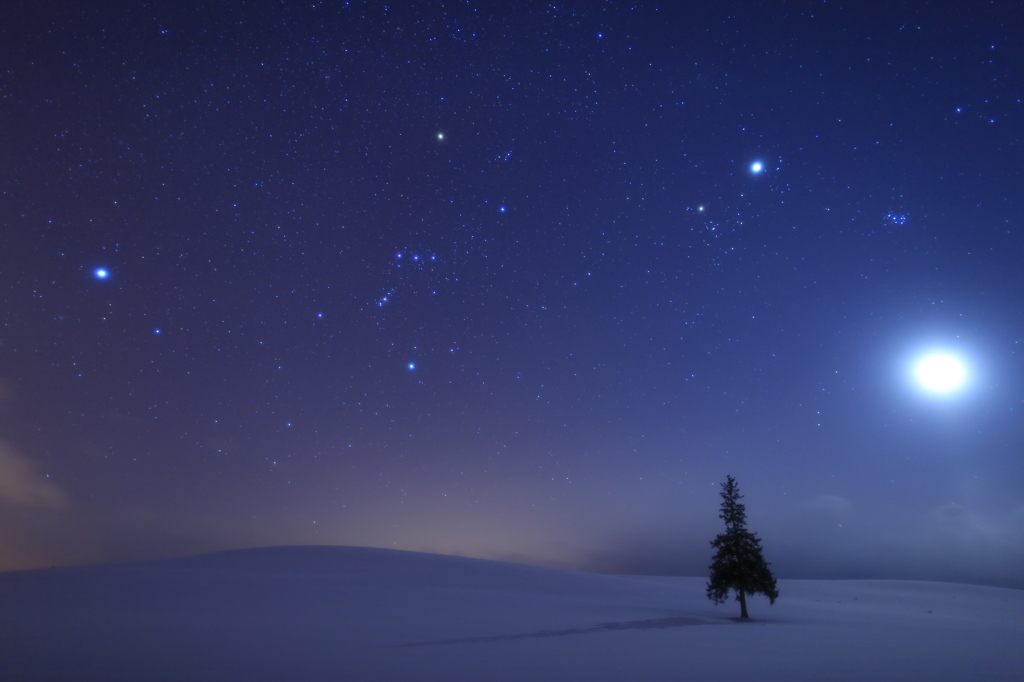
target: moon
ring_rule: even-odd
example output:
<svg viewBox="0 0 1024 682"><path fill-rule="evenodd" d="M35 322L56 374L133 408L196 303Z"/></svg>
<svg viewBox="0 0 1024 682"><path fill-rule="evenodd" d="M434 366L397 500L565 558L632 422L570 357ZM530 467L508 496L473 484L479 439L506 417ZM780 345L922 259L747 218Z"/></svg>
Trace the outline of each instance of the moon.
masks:
<svg viewBox="0 0 1024 682"><path fill-rule="evenodd" d="M924 388L935 393L946 394L953 392L964 384L967 374L964 364L956 357L947 353L937 353L927 355L916 363L914 374L917 380Z"/></svg>

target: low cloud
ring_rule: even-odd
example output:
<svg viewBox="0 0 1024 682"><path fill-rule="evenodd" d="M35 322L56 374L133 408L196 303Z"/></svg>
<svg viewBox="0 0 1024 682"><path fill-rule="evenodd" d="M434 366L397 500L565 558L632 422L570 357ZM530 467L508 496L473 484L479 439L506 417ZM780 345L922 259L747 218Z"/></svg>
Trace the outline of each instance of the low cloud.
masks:
<svg viewBox="0 0 1024 682"><path fill-rule="evenodd" d="M854 510L853 504L846 498L836 495L820 495L804 501L804 506L808 509L816 513L824 513L831 514L835 516L846 516L852 514Z"/></svg>
<svg viewBox="0 0 1024 682"><path fill-rule="evenodd" d="M67 507L67 499L62 490L38 471L38 467L30 460L16 452L8 443L0 441L0 504L57 509Z"/></svg>

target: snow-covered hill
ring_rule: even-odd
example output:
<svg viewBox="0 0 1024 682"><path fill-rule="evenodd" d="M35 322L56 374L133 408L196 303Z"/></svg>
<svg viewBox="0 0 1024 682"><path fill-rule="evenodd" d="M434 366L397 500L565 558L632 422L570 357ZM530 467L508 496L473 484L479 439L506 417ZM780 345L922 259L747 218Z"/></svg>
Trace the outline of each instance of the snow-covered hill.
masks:
<svg viewBox="0 0 1024 682"><path fill-rule="evenodd" d="M750 601L752 622L737 622L735 603L716 607L704 597L704 579L606 576L437 555L353 547L288 547L234 551L165 561L0 574L0 680L176 680L385 681L588 680L858 680L1024 680L1024 591L953 584L895 581L779 581L781 597L773 607L759 597Z"/></svg>

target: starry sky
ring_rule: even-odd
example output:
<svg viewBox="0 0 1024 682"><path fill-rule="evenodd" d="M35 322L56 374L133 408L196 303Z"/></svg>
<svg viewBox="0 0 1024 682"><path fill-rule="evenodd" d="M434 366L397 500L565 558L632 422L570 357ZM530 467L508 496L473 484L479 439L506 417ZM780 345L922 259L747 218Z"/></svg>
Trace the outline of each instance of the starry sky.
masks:
<svg viewBox="0 0 1024 682"><path fill-rule="evenodd" d="M239 547L313 543L391 547L611 572L702 575L710 561L722 480L735 475L768 559L780 578L903 578L953 580L1024 587L1024 173L1024 18L1013 2L762 3L532 2L29 2L4 2L0 18L0 569L154 558ZM932 393L918 383L914 363L933 349L958 357L966 377L955 391Z"/></svg>

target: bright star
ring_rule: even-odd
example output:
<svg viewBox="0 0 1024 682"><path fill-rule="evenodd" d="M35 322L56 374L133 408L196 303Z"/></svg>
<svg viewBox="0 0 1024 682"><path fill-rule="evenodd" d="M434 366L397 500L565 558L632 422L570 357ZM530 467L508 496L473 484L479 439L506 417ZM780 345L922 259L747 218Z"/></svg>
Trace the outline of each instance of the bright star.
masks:
<svg viewBox="0 0 1024 682"><path fill-rule="evenodd" d="M764 170L762 162L756 161L751 164L750 169L752 173L757 174L761 173Z"/></svg>
<svg viewBox="0 0 1024 682"><path fill-rule="evenodd" d="M439 132L438 134L437 132L437 138L439 141L443 141L445 138L445 136L443 132Z"/></svg>
<svg viewBox="0 0 1024 682"><path fill-rule="evenodd" d="M917 380L923 387L932 392L946 394L962 386L967 378L967 373L964 364L954 356L940 351L926 356L916 364L914 374Z"/></svg>
<svg viewBox="0 0 1024 682"><path fill-rule="evenodd" d="M97 279L107 279L109 276L109 271L104 268L98 268L94 270L94 277Z"/></svg>
<svg viewBox="0 0 1024 682"><path fill-rule="evenodd" d="M415 363L411 362L409 364L408 362L407 368L410 370L415 370L416 366Z"/></svg>

